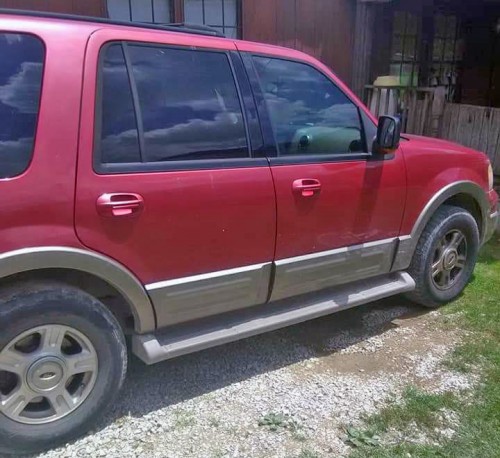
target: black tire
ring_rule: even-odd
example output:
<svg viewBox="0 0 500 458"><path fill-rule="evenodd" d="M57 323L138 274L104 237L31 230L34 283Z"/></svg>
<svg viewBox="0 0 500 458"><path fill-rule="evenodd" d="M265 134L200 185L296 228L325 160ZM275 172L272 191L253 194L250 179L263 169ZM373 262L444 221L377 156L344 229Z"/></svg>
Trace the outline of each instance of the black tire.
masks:
<svg viewBox="0 0 500 458"><path fill-rule="evenodd" d="M92 428L105 409L111 404L122 386L126 374L127 354L124 336L117 320L102 303L90 295L76 288L58 284L40 283L42 284L23 284L0 295L0 353L11 341L24 332L40 326L61 325L70 327L78 331L90 341L97 355L98 367L91 391L78 407L66 416L45 424L27 424L15 421L0 411L0 452L12 454L33 453L63 444L85 433Z"/></svg>
<svg viewBox="0 0 500 458"><path fill-rule="evenodd" d="M472 215L462 208L453 206L443 205L436 212L424 230L419 240L408 272L416 282L416 289L406 295L411 300L425 307L436 308L457 298L469 282L475 267L480 245L480 237L477 223ZM455 281L448 289L440 289L433 280L432 265L435 260L435 254L441 240L452 231L458 231L465 236L466 249L465 264Z"/></svg>

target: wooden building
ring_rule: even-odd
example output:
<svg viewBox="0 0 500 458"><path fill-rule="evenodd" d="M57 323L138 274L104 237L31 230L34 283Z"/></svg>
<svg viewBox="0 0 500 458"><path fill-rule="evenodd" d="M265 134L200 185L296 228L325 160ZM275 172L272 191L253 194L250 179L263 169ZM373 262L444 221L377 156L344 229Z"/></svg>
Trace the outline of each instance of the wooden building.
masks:
<svg viewBox="0 0 500 458"><path fill-rule="evenodd" d="M228 36L282 45L302 50L317 57L329 66L362 97L364 87L382 75L392 75L400 77L402 85L449 86L450 98L454 101L479 105L500 106L500 0L0 0L0 7L52 11L156 23L179 22L202 23L219 28Z"/></svg>
<svg viewBox="0 0 500 458"><path fill-rule="evenodd" d="M381 93L394 92L394 113L402 116L406 131L444 137L487 151L495 165L495 171L500 174L500 0L0 0L0 8L27 9L105 17L128 21L161 23L180 22L205 24L217 28L229 37L265 42L299 49L316 57L332 68L372 109L376 115L388 111L388 96L382 105ZM390 76L391 88L370 87L379 76ZM435 93L444 100L436 104Z"/></svg>

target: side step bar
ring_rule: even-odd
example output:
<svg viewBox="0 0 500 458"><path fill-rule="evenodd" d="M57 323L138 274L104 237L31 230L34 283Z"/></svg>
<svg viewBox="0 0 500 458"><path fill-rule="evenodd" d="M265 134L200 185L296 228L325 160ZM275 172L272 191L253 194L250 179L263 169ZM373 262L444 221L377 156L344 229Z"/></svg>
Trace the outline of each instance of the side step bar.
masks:
<svg viewBox="0 0 500 458"><path fill-rule="evenodd" d="M310 294L275 302L233 313L224 314L213 318L187 324L166 328L155 334L135 335L132 339L132 349L134 354L147 364L153 364L168 359L237 340L320 317L397 294L412 291L415 287L415 282L408 273L398 272L381 277L374 278Z"/></svg>

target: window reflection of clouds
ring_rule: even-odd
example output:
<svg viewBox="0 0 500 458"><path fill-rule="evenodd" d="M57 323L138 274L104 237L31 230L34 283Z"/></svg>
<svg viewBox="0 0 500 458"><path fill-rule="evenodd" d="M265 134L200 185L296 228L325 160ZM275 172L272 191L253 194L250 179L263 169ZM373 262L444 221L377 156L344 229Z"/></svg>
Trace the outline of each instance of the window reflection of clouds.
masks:
<svg viewBox="0 0 500 458"><path fill-rule="evenodd" d="M26 168L30 160L32 151L40 96L44 51L42 43L36 37L21 34L3 33L0 38L0 178L18 175Z"/></svg>
<svg viewBox="0 0 500 458"><path fill-rule="evenodd" d="M248 157L246 137L240 105L228 60L226 54L218 53L136 46L130 46L130 54L142 112L147 160L156 161L187 158L198 159Z"/></svg>
<svg viewBox="0 0 500 458"><path fill-rule="evenodd" d="M344 153L348 151L352 142L361 140L361 127L357 108L335 85L319 72L308 65L285 60L272 58L256 57L255 61L258 74L265 94L265 98L280 146L280 151L287 153L296 153L299 147L296 143L296 133L307 134L310 127L311 139L310 151L317 153L318 148L327 153ZM323 150L330 144L335 151ZM299 152L307 154L307 147ZM342 151L337 151L338 147L346 148ZM316 138L321 131L321 139ZM327 128L320 131L317 127ZM311 144L316 140L318 144Z"/></svg>

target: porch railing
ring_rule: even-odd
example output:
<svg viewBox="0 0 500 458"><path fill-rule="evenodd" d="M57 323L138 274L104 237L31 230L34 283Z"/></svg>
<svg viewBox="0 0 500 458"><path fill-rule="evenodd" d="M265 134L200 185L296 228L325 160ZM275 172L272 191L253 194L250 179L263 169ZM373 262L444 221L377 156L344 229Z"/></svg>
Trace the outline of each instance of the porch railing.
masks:
<svg viewBox="0 0 500 458"><path fill-rule="evenodd" d="M384 114L400 116L402 124L403 132L421 135L434 136L438 136L443 113L446 93L445 89L436 88L398 86L377 86L369 85L365 87L365 102L373 114L377 117Z"/></svg>
<svg viewBox="0 0 500 458"><path fill-rule="evenodd" d="M401 117L403 132L447 139L486 153L489 157L494 169L495 175L500 175L500 108L492 108L446 102L446 88L442 87L435 88L366 86L365 91L365 102L375 117L386 114L391 115L396 115Z"/></svg>

